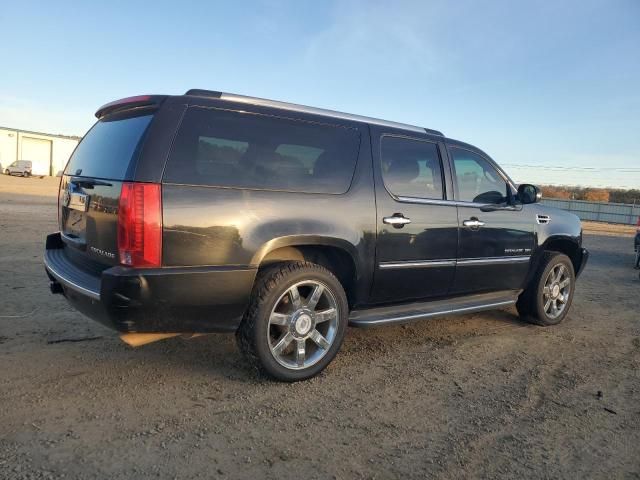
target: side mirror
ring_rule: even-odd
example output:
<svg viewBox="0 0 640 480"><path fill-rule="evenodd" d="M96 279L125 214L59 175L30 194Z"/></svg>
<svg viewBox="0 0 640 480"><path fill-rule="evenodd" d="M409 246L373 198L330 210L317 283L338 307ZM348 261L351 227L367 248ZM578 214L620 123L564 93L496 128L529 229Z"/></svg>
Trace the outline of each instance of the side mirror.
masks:
<svg viewBox="0 0 640 480"><path fill-rule="evenodd" d="M531 184L522 184L518 186L517 196L518 200L523 204L529 204L536 203L540 201L542 197L542 193L540 189L536 186Z"/></svg>

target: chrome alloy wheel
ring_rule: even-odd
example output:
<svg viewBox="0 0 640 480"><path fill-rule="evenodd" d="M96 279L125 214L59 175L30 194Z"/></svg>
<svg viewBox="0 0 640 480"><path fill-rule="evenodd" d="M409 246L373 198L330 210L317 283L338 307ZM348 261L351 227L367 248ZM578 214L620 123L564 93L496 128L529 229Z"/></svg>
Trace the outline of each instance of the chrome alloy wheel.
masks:
<svg viewBox="0 0 640 480"><path fill-rule="evenodd" d="M554 319L560 316L564 311L567 306L571 291L571 277L566 267L562 264L558 264L551 269L548 274L544 284L543 293L544 311L549 318Z"/></svg>
<svg viewBox="0 0 640 480"><path fill-rule="evenodd" d="M271 353L277 362L288 369L299 370L312 366L325 356L336 338L339 314L337 301L330 289L321 282L313 280L298 282L280 296L270 314L267 335Z"/></svg>

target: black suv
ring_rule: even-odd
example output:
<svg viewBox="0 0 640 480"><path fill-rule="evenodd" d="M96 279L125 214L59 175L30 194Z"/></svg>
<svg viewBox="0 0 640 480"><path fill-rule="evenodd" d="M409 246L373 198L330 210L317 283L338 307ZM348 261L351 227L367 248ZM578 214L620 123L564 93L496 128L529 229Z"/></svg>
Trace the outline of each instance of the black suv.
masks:
<svg viewBox="0 0 640 480"><path fill-rule="evenodd" d="M63 173L59 194L59 232L48 235L44 260L53 293L61 293L80 311L122 333L124 340L135 345L177 334L234 331L247 360L272 376L287 381L306 379L322 371L338 353L348 324L360 327L390 324L516 305L521 317L540 325L557 324L566 316L574 293L575 279L588 261L577 216L536 204L541 195L535 185L516 185L483 151L430 129L298 105L212 91L191 90L182 96L137 96L109 103L96 111L98 121L79 144Z"/></svg>

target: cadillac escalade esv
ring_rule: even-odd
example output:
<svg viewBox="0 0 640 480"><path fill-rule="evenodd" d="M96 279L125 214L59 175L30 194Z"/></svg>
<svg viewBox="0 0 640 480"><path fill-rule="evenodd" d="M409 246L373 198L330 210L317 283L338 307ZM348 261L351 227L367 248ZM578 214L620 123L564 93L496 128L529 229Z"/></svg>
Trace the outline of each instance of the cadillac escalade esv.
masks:
<svg viewBox="0 0 640 480"><path fill-rule="evenodd" d="M344 113L214 91L192 90L181 96L144 95L115 101L98 109L96 122L75 150L64 171L59 190L59 231L47 236L44 262L53 293L62 293L77 310L129 337L155 339L180 334L235 331L239 346L249 362L271 376L284 381L302 380L320 373L338 353L348 325L360 328L514 306L524 320L541 325L555 325L567 316L575 290L575 281L587 262L580 222L573 214L539 205L540 191L529 183L517 186L485 152L430 129Z"/></svg>

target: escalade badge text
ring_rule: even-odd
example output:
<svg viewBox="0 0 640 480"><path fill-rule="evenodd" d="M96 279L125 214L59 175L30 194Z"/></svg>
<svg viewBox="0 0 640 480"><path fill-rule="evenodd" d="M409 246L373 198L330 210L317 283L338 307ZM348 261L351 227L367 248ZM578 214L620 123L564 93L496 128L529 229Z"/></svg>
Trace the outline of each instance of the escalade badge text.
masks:
<svg viewBox="0 0 640 480"><path fill-rule="evenodd" d="M507 254L530 254L532 250L531 248L507 248L504 250L506 255Z"/></svg>
<svg viewBox="0 0 640 480"><path fill-rule="evenodd" d="M115 254L95 247L91 246L89 247L91 251L97 254L108 258L113 259L115 258Z"/></svg>

